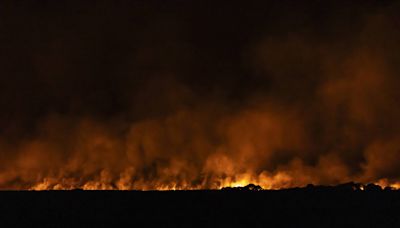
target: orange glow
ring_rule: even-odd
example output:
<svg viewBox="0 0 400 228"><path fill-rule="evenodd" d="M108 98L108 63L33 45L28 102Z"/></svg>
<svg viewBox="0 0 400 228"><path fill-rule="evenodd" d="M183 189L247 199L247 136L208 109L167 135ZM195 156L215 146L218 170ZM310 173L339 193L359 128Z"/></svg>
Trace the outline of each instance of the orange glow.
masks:
<svg viewBox="0 0 400 228"><path fill-rule="evenodd" d="M334 185L351 182L364 183L375 183L383 187L400 188L400 125L398 119L400 112L399 71L396 64L399 51L392 51L390 59L382 46L392 34L375 39L389 23L385 19L367 21L346 46L332 41L325 43L300 34L261 38L247 45L240 56L246 56L246 69L252 85L242 91L239 83L244 77L229 83L227 91L218 91L219 86L197 91L180 76L175 78L174 72L149 80L145 79L137 85L128 83L122 100L127 102L129 107L121 107L121 113L98 117L95 113L78 111L76 115L55 113L46 113L33 123L29 132L12 137L7 135L0 139L0 189L60 190L65 189L108 190L170 190L217 189L255 184L265 189L277 189L315 185ZM134 89L139 90L133 98L129 96ZM387 47L394 46L399 42L395 39ZM225 88L225 79L217 82Z"/></svg>
<svg viewBox="0 0 400 228"><path fill-rule="evenodd" d="M379 181L375 182L375 184L381 186L382 188L389 187L396 190L400 189L400 182L390 182L386 179L380 179Z"/></svg>

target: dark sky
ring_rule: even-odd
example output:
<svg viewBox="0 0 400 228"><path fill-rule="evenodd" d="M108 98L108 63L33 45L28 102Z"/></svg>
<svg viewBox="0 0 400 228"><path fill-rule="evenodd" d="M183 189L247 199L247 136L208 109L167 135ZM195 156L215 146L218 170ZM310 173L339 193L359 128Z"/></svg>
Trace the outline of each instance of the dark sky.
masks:
<svg viewBox="0 0 400 228"><path fill-rule="evenodd" d="M143 180L153 187L160 183L178 182L180 186L214 186L212 177L236 179L237 174L248 173L259 178L262 173L272 178L280 173L290 176L289 185L297 185L305 182L332 183L350 180L373 181L384 179L397 182L400 172L394 159L400 158L399 104L400 40L399 4L394 1L253 1L238 3L223 1L96 1L21 1L0 2L0 157L5 165L0 172L0 185L4 188L28 187L47 178L77 178L80 185L103 178L99 173L108 173L107 183L115 186L122 173L131 168L135 170L128 182ZM80 144L87 135L89 146L97 136L105 138L98 149L89 149ZM225 170L209 164L222 159L233 166ZM80 164L72 167L60 165L66 160ZM43 161L49 158L55 165L44 165ZM333 171L339 174L333 177L325 173ZM302 174L293 181L293 172Z"/></svg>

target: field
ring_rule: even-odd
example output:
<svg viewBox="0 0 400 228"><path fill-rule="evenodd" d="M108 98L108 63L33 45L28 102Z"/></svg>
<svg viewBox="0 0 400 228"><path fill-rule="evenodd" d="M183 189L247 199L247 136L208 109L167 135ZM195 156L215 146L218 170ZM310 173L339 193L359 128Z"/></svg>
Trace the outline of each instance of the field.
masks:
<svg viewBox="0 0 400 228"><path fill-rule="evenodd" d="M5 191L0 193L0 205L3 223L10 225L17 223L27 226L38 225L63 226L70 227L78 225L87 227L110 226L115 226L126 223L133 227L194 227L206 227L215 226L230 227L234 226L253 227L290 227L316 225L323 227L341 227L345 225L371 227L393 226L400 223L400 191L388 190L380 190L358 191L334 188L330 189L306 188L271 191L222 190L196 191L84 191L80 190L66 191Z"/></svg>

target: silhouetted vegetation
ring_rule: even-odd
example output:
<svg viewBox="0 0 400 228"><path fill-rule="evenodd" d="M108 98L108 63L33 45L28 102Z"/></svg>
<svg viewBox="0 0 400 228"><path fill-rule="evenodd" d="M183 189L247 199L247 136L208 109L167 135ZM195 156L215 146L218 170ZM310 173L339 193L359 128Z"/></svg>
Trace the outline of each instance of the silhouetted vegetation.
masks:
<svg viewBox="0 0 400 228"><path fill-rule="evenodd" d="M347 182L349 183L345 183L334 186L317 185L309 184L308 185L304 187L299 187L286 189L282 189L279 191L296 191L294 190L303 191L336 191L340 192L353 191L380 191L384 190L387 191L392 191L396 189L389 187L385 187L384 189L380 186L372 183L366 184L357 183L353 182ZM261 186L253 184L249 184L249 185L237 187L225 187L220 190L229 191L267 191L269 190L264 190Z"/></svg>
<svg viewBox="0 0 400 228"><path fill-rule="evenodd" d="M264 189L261 186L253 184L249 184L243 187L225 187L220 190L231 191L260 191Z"/></svg>

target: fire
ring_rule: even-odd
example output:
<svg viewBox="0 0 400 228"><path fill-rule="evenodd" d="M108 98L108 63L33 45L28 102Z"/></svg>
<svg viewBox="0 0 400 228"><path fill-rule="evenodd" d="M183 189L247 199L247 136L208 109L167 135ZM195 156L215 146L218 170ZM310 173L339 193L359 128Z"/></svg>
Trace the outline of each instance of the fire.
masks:
<svg viewBox="0 0 400 228"><path fill-rule="evenodd" d="M90 113L72 117L67 114L48 114L35 122L32 132L8 138L0 138L0 189L59 190L63 189L106 190L188 190L246 186L251 183L266 189L278 189L305 186L309 184L333 185L350 182L365 183L376 183L383 187L400 188L399 175L400 159L400 128L397 123L400 109L395 103L400 95L395 85L399 85L397 73L385 58L383 53L363 48L369 46L365 44L350 53L338 53L323 44L315 45L298 37L285 39L267 40L255 45L254 55L260 65L256 71L268 78L268 83L277 84L267 93L262 90L243 96L243 101L238 103L211 96L211 101L204 99L189 86L178 80L144 81L149 85L137 98L142 105L156 91L158 95L152 100L161 101L147 110L145 106L136 105L134 110L115 116L100 118ZM315 77L309 81L297 80L297 75ZM293 65L288 68L287 57ZM276 58L274 50L281 55ZM311 55L302 56L303 51Z"/></svg>
<svg viewBox="0 0 400 228"><path fill-rule="evenodd" d="M84 15L74 13L51 19L56 14L47 3L42 10L18 5L0 8L1 20L13 22L22 13L33 22L1 26L1 34L0 77L0 189L65 190L75 189L94 190L172 190L217 189L255 184L265 189L280 189L313 185L337 185L341 183L376 183L383 187L400 188L400 53L398 21L398 3L374 4L381 1L364 1L367 5L346 4L346 8L324 7L324 16L313 6L289 7L265 1L268 7L224 5L224 10L234 10L222 16L213 9L206 19L202 17L205 8L185 3L179 13L167 13L156 4L118 10L119 3L104 15L99 7L93 7ZM276 9L290 10L283 14Z"/></svg>
<svg viewBox="0 0 400 228"><path fill-rule="evenodd" d="M45 178L42 182L36 184L29 188L29 190L39 191L48 190L73 190L77 189L88 190L148 190L165 191L188 190L202 190L206 189L215 190L222 189L228 187L232 188L243 187L253 184L260 187L265 190L275 190L284 189L288 187L278 187L282 185L275 185L270 181L273 179L262 179L252 178L248 173L232 180L229 178L222 180L216 182L222 183L213 188L206 188L203 186L177 185L176 183L166 184L155 184L153 185L142 183L132 186L132 188L128 188L107 183L101 182L89 181L80 185L72 180L68 181L64 180L49 179ZM374 184L381 187L383 189L388 187L394 190L400 190L400 182L389 183L387 179L382 179L374 183ZM353 189L364 191L367 185L359 184Z"/></svg>
<svg viewBox="0 0 400 228"><path fill-rule="evenodd" d="M242 187L247 185L251 183L252 182L250 182L247 180L239 180L241 181L237 181L232 183L227 186L222 186L225 187Z"/></svg>
<svg viewBox="0 0 400 228"><path fill-rule="evenodd" d="M383 179L381 179L374 183L377 185L381 186L382 188L389 187L396 190L400 189L400 182L389 182L389 180L385 178Z"/></svg>

